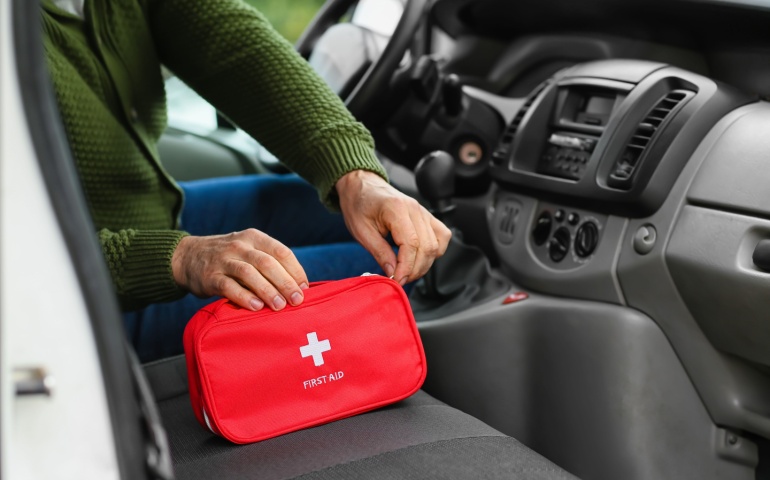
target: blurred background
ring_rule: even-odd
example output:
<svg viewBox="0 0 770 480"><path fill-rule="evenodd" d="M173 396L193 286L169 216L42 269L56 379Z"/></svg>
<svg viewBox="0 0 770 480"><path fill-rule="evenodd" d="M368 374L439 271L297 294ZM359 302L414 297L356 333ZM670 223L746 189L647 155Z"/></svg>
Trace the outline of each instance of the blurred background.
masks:
<svg viewBox="0 0 770 480"><path fill-rule="evenodd" d="M299 37L314 15L324 2L324 0L244 0L248 3L260 10L271 22L278 31L291 42L294 43Z"/></svg>

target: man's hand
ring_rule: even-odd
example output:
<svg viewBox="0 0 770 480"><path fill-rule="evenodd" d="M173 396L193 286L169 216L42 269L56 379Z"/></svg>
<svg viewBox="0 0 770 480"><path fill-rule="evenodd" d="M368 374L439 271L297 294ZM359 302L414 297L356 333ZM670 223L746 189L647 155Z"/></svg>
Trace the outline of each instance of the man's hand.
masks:
<svg viewBox="0 0 770 480"><path fill-rule="evenodd" d="M308 279L303 269L290 249L278 241L255 229L251 229L225 235L199 237L193 236L183 237L173 255L171 264L174 278L177 284L202 297L218 295L225 297L242 307L256 311L267 305L274 310L280 310L288 304L297 305L305 299L302 290L308 288Z"/></svg>
<svg viewBox="0 0 770 480"><path fill-rule="evenodd" d="M419 278L427 272L436 258L444 254L451 236L450 230L423 207L414 199L398 191L378 175L369 171L357 170L345 175L335 184L345 222L352 235L372 254L388 276L392 276L402 285ZM390 232L398 248L397 257L384 237Z"/></svg>

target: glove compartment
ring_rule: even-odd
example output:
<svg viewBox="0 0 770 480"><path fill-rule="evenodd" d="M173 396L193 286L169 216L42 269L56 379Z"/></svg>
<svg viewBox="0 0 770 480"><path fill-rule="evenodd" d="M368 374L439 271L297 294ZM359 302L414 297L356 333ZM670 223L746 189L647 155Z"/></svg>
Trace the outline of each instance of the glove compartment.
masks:
<svg viewBox="0 0 770 480"><path fill-rule="evenodd" d="M763 103L745 107L745 113L732 123L715 143L706 157L688 192L687 203L681 211L666 251L666 258L673 279L685 303L714 346L721 350L762 365L770 366L770 272L758 268L751 258L760 240L770 239L770 134L770 105Z"/></svg>

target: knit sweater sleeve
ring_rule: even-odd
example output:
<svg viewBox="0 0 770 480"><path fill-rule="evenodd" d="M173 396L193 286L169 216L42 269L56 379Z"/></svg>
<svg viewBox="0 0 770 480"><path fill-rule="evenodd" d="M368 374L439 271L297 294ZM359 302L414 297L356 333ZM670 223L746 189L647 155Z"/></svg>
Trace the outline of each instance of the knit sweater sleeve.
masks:
<svg viewBox="0 0 770 480"><path fill-rule="evenodd" d="M189 234L176 230L141 230L127 229L114 232L103 228L99 233L99 238L118 296L122 309L126 311L143 307L150 303L176 300L187 293L174 282L171 270L171 258L180 240Z"/></svg>
<svg viewBox="0 0 770 480"><path fill-rule="evenodd" d="M334 207L332 189L337 180L347 172L358 169L373 171L386 178L386 174L375 155L372 137L365 127L354 119L339 99L296 52L291 44L278 34L261 14L240 0L199 1L195 0L147 0L146 10L161 61L200 94L247 132L256 138L293 170L317 187L323 201Z"/></svg>

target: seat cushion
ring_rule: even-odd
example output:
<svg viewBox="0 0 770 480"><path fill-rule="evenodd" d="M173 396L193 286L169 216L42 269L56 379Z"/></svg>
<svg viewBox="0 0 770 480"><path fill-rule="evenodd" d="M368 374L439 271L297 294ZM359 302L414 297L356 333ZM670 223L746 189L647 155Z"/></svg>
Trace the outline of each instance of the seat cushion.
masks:
<svg viewBox="0 0 770 480"><path fill-rule="evenodd" d="M209 432L200 426L194 417L186 389L186 375L183 357L174 358L146 365L145 372L153 389L169 440L178 480L221 479L280 479L297 478L318 479L361 478L390 479L431 478L570 479L574 477L520 443L472 417L442 403L422 391L401 402L375 411L249 445L235 445Z"/></svg>

